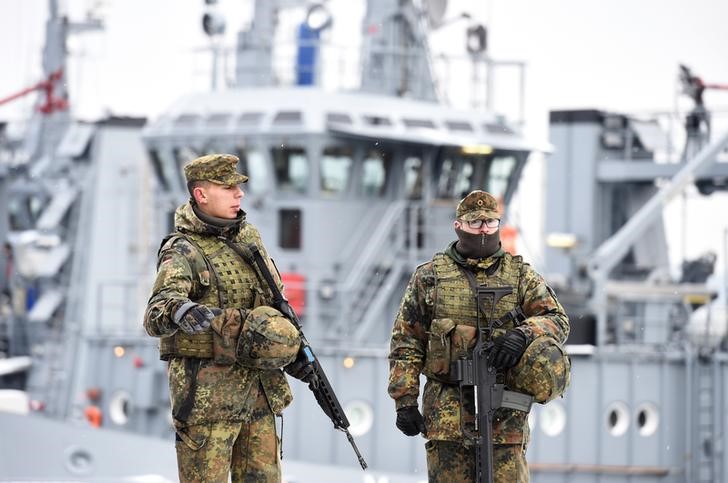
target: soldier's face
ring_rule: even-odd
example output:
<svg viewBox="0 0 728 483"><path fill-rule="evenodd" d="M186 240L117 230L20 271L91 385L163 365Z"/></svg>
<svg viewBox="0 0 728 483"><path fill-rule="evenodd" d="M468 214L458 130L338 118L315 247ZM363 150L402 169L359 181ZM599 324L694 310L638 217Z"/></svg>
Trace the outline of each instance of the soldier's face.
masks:
<svg viewBox="0 0 728 483"><path fill-rule="evenodd" d="M211 216L227 219L233 219L237 216L244 193L239 185L232 185L228 186L211 183L205 183L204 185L194 189L200 191L194 195L199 207L202 211Z"/></svg>

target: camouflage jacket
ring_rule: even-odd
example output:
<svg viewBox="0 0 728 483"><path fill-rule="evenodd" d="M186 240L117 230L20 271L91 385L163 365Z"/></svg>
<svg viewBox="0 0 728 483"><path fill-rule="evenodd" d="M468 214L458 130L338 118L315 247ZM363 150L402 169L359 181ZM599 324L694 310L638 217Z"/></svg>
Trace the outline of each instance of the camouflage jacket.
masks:
<svg viewBox="0 0 728 483"><path fill-rule="evenodd" d="M252 269L217 237L223 236L241 245L257 244L281 288L277 273L264 248L258 230L252 225L246 222L242 211L240 223L224 229L207 225L196 216L190 204L186 203L178 208L175 214L175 228L182 236L174 236L164 244L160 250L157 275L144 317L144 326L148 334L155 337L167 337L176 333L177 328L172 319L177 308L188 300L223 309L251 309L266 302L267 292L260 284ZM196 386L193 408L185 421L175 420L176 426L226 420L246 420L257 393L257 385L261 386L274 413L279 414L293 399L284 372L278 369L264 370L243 367L238 364L226 365L215 364L212 359L201 359L196 376L185 370L185 357L171 357L169 364L169 384L173 415L177 414L192 387Z"/></svg>
<svg viewBox="0 0 728 483"><path fill-rule="evenodd" d="M443 254L436 254L432 261L420 265L413 274L404 294L392 332L390 354L389 394L395 401L397 409L407 406L417 406L420 389L420 374L428 374L423 394L423 414L425 421L427 438L437 440L464 441L460 426L461 404L458 386L437 380L425 366L428 356L428 338L433 320L444 315L453 318L455 323L472 326L472 321L460 307L441 308L442 300L438 301L438 283L445 285L445 280L439 280L436 265L446 259L453 267L460 266L473 270L479 284L497 285L512 279L507 285L514 285L516 294L505 297L501 312L512 306L519 305L527 318L518 328L526 336L528 344L540 335L550 335L563 344L569 334L569 321L562 307L542 277L528 265L501 249L489 258L481 260L464 259L454 248L454 241ZM493 440L495 444L518 444L528 440L527 413L500 407L495 413L493 423ZM458 284L463 292L461 296L464 304L471 303L475 314L472 291L466 282ZM472 403L465 401L463 419L472 419ZM513 326L511 322L505 324L496 335ZM508 266L511 274L503 274Z"/></svg>

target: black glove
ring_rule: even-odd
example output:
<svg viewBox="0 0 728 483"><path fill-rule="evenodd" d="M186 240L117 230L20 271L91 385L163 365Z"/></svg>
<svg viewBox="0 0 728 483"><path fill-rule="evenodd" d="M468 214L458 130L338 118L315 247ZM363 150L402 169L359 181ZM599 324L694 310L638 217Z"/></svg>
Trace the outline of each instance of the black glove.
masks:
<svg viewBox="0 0 728 483"><path fill-rule="evenodd" d="M425 434L425 426L423 417L419 411L417 406L406 406L397 410L396 425L399 430L408 436L415 436L421 433Z"/></svg>
<svg viewBox="0 0 728 483"><path fill-rule="evenodd" d="M489 357L489 364L496 369L506 369L515 366L518 362L523 354L527 346L526 336L520 331L516 329L510 329L505 334L494 341L495 345Z"/></svg>
<svg viewBox="0 0 728 483"><path fill-rule="evenodd" d="M284 367L285 372L293 377L302 381L305 383L309 384L310 388L313 390L318 388L318 379L314 371L314 367L313 363L309 361L307 356L302 349L300 350L297 355L296 359L288 365Z"/></svg>
<svg viewBox="0 0 728 483"><path fill-rule="evenodd" d="M184 332L188 334L194 334L203 332L209 329L211 321L223 312L218 308L209 308L204 305L198 304L194 302L188 301L179 306L175 312L173 318L173 322Z"/></svg>

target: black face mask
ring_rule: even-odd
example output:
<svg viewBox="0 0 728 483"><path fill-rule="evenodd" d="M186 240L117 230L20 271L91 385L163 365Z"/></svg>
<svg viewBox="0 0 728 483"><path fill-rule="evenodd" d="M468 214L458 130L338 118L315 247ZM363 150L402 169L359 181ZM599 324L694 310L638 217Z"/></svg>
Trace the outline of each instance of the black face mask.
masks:
<svg viewBox="0 0 728 483"><path fill-rule="evenodd" d="M500 229L492 234L472 234L456 228L455 231L458 237L458 241L455 247L458 253L467 258L477 259L486 258L497 252L500 247Z"/></svg>

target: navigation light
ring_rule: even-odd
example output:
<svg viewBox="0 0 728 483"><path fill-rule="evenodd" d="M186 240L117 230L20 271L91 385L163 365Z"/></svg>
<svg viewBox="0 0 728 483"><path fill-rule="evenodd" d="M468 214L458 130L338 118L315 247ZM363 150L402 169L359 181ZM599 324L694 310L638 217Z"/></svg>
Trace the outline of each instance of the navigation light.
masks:
<svg viewBox="0 0 728 483"><path fill-rule="evenodd" d="M321 31L328 28L332 25L333 18L330 12L323 4L318 3L310 6L306 14L305 24L310 29L314 31Z"/></svg>
<svg viewBox="0 0 728 483"><path fill-rule="evenodd" d="M494 149L490 146L485 144L475 144L473 145L468 145L462 146L461 151L463 154L470 155L488 155L492 153Z"/></svg>

